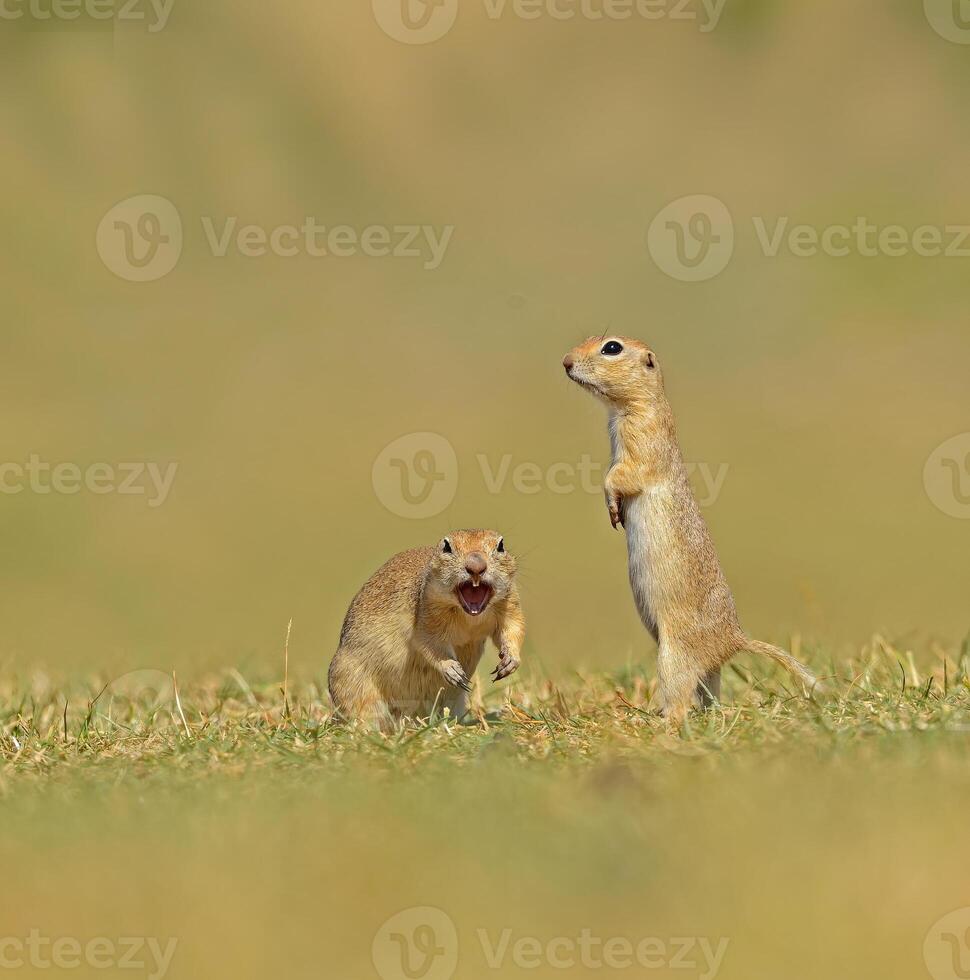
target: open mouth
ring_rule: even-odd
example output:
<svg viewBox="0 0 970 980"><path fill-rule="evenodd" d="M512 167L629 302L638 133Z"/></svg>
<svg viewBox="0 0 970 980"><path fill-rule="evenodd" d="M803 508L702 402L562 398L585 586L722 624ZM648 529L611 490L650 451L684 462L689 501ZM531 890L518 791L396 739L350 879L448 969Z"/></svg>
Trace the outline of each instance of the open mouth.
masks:
<svg viewBox="0 0 970 980"><path fill-rule="evenodd" d="M465 581L458 586L457 593L460 602L465 611L472 616L477 616L484 612L493 594L492 588L488 585L483 583L475 585L470 581Z"/></svg>

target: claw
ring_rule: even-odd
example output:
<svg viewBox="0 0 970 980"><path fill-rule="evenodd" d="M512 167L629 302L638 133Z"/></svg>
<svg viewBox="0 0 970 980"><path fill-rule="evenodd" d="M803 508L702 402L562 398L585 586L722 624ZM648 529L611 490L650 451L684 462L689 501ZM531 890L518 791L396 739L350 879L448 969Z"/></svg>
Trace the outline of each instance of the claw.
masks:
<svg viewBox="0 0 970 980"><path fill-rule="evenodd" d="M446 667L443 672L443 676L447 683L452 686L463 690L469 693L472 691L469 679L461 665L456 662Z"/></svg>
<svg viewBox="0 0 970 980"><path fill-rule="evenodd" d="M493 682L497 682L509 676L517 670L519 666L519 662L511 658L507 658L502 660L498 666L493 670Z"/></svg>
<svg viewBox="0 0 970 980"><path fill-rule="evenodd" d="M608 509L611 524L614 530L619 526L623 526L619 505L615 506L610 506Z"/></svg>

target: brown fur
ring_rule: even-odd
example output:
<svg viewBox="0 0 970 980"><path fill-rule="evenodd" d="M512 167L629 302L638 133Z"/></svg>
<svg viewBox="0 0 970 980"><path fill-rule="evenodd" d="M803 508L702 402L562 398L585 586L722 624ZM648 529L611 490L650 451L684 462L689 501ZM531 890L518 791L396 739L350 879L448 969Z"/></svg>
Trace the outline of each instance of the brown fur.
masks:
<svg viewBox="0 0 970 980"><path fill-rule="evenodd" d="M607 508L614 527L622 523L628 542L630 582L641 618L658 644L658 681L665 714L678 725L693 705L709 703L719 697L721 667L735 654L745 650L769 656L799 678L810 689L818 684L813 675L785 651L748 638L739 625L735 604L706 525L695 499L677 440L673 414L666 397L662 372L655 353L637 340L609 336L587 340L563 359L569 377L607 403L613 455L605 486ZM622 345L622 352L611 357L602 352L611 341Z"/></svg>
<svg viewBox="0 0 970 980"><path fill-rule="evenodd" d="M468 684L482 657L486 638L491 637L501 656L494 679L501 680L519 667L525 624L515 580L516 560L504 548L501 536L494 531L466 530L453 532L436 546L416 549L395 555L369 579L351 603L341 631L339 647L329 669L329 690L337 711L348 720L358 719L388 730L407 717L422 718L447 707L452 717L459 718L466 713ZM492 596L483 612L474 617L463 607L456 590L460 584L478 581L492 588ZM445 553L445 541L452 551Z"/></svg>

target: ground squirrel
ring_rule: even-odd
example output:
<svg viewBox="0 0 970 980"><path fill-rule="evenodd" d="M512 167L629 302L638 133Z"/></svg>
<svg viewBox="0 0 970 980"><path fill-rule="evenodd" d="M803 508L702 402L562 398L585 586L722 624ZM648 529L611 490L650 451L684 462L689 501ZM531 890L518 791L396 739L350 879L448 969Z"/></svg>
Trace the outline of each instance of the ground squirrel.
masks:
<svg viewBox="0 0 970 980"><path fill-rule="evenodd" d="M738 623L735 604L705 522L697 505L677 440L673 415L665 394L662 372L655 353L637 340L610 336L586 341L564 357L563 364L569 378L606 402L613 459L605 480L606 500L612 526L622 525L627 535L630 584L643 622L658 644L658 681L664 712L672 722L679 725L693 705L706 705L719 696L721 666L741 650L765 655L778 662L812 690L819 682L801 663L780 648L748 638Z"/></svg>
<svg viewBox="0 0 970 980"><path fill-rule="evenodd" d="M405 551L393 557L368 580L352 602L342 626L339 647L329 669L329 690L336 709L346 720L361 719L387 731L406 717L424 717L447 708L454 719L466 714L470 681L483 654L486 637L491 637L501 656L492 678L501 681L519 667L525 624L515 579L517 564L498 533L486 530L459 530L445 537L437 546Z"/></svg>

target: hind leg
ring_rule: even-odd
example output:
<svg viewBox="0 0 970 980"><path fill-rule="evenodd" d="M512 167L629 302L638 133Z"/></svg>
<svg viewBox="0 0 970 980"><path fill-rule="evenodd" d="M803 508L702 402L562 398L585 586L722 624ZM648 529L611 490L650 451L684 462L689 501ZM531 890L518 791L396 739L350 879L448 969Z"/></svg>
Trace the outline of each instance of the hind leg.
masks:
<svg viewBox="0 0 970 980"><path fill-rule="evenodd" d="M719 703L721 688L721 671L719 667L702 677L696 692L696 703L702 709L707 709Z"/></svg>
<svg viewBox="0 0 970 980"><path fill-rule="evenodd" d="M658 660L658 678L663 713L671 726L679 727L693 708L710 706L720 695L720 669L709 672L699 665L692 656L686 655L667 642L661 644Z"/></svg>
<svg viewBox="0 0 970 980"><path fill-rule="evenodd" d="M355 690L353 695L347 702L335 703L340 717L347 722L357 722L384 733L392 732L398 725L401 715L389 705L375 685L368 683L363 683Z"/></svg>
<svg viewBox="0 0 970 980"><path fill-rule="evenodd" d="M341 648L331 665L328 678L329 691L336 713L346 723L360 722L386 732L396 727L398 712L391 708L375 681L358 666L354 658Z"/></svg>
<svg viewBox="0 0 970 980"><path fill-rule="evenodd" d="M437 710L439 715L443 714L445 707L449 712L449 717L454 720L460 720L468 714L468 698L466 694L463 690L448 689L442 691Z"/></svg>

